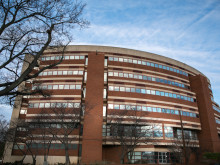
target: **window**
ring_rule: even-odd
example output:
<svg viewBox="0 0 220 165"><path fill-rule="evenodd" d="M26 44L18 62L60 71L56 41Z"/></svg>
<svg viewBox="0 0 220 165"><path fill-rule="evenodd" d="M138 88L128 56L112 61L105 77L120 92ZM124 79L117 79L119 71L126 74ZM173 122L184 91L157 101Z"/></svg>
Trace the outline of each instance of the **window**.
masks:
<svg viewBox="0 0 220 165"><path fill-rule="evenodd" d="M106 106L103 106L103 116L106 116Z"/></svg>

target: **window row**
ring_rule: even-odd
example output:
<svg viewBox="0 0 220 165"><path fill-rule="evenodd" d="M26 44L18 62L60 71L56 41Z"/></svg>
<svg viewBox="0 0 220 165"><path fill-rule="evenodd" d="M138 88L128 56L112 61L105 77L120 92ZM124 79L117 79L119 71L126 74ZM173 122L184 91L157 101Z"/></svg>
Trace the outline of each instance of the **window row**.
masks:
<svg viewBox="0 0 220 165"><path fill-rule="evenodd" d="M70 56L64 55L63 60L74 60L85 59L85 56L73 55ZM63 57L61 56L44 56L46 57L42 57L41 60L43 61L58 60L59 60Z"/></svg>
<svg viewBox="0 0 220 165"><path fill-rule="evenodd" d="M180 163L180 158L176 156L178 155L176 153L166 152L152 152L146 151L148 152L134 152L132 156L131 157L131 153L128 153L128 158L130 162L130 163L137 164L165 164L170 163L168 164L175 163Z"/></svg>
<svg viewBox="0 0 220 165"><path fill-rule="evenodd" d="M116 124L111 124L106 125L103 125L103 136L107 136L130 137L163 137L163 131L162 126L153 125L143 126L122 125Z"/></svg>
<svg viewBox="0 0 220 165"><path fill-rule="evenodd" d="M112 109L129 110L134 110L143 111L154 112L165 113L179 115L179 111L180 111L181 115L191 117L198 117L198 115L196 113L186 112L185 111L169 109L163 108L153 107L137 105L131 105L119 104L121 105L117 104L108 104L108 109Z"/></svg>
<svg viewBox="0 0 220 165"><path fill-rule="evenodd" d="M40 124L32 123L29 125L29 128L74 128L72 127L76 128L78 126L77 122L76 124L73 124L72 122L70 123L60 123L62 124L56 123L44 123Z"/></svg>
<svg viewBox="0 0 220 165"><path fill-rule="evenodd" d="M218 112L220 113L220 108L219 108L214 105L213 104L213 109Z"/></svg>
<svg viewBox="0 0 220 165"><path fill-rule="evenodd" d="M40 89L49 90L64 89L81 89L81 85L72 85L68 84L60 85L56 85L52 84L54 85L46 85L34 86L33 85L32 90Z"/></svg>
<svg viewBox="0 0 220 165"><path fill-rule="evenodd" d="M141 75L137 74L128 73L116 72L108 72L109 77L110 76L123 77L128 78L141 79L151 81L156 81L156 82L168 84L173 85L179 87L186 88L188 89L189 87L183 84L176 82L164 79L154 77Z"/></svg>
<svg viewBox="0 0 220 165"><path fill-rule="evenodd" d="M175 98L188 101L194 102L194 99L190 97L177 94L166 92L161 91L151 90L140 88L125 87L113 86L109 86L109 91L113 91L128 92L140 93L144 94L148 94L162 96L168 97Z"/></svg>
<svg viewBox="0 0 220 165"><path fill-rule="evenodd" d="M125 125L117 123L118 124L113 124L103 125L103 136L110 136L127 137L125 136L132 137L163 137L163 127L159 125L149 125L145 126L129 125ZM183 136L182 133L181 129L168 126L164 126L164 133L165 137L169 138L182 139ZM183 132L185 140L196 140L198 139L197 134L197 132L193 130L188 130L184 129Z"/></svg>
<svg viewBox="0 0 220 165"><path fill-rule="evenodd" d="M130 58L114 57L109 57L109 59L108 57L109 61L114 61L123 62L137 64L148 66L154 67L162 69L167 70L178 73L183 75L188 76L188 73L185 72L178 69L177 69L163 65L162 65L155 63L142 60L130 59Z"/></svg>
<svg viewBox="0 0 220 165"><path fill-rule="evenodd" d="M78 108L80 107L80 103L61 103L55 102L57 103L29 103L29 108Z"/></svg>
<svg viewBox="0 0 220 165"><path fill-rule="evenodd" d="M50 144L38 143L32 143L34 144L30 144L27 146L24 144L15 144L13 147L14 150L23 150L28 148L31 149L49 149L47 148L54 149L65 149L65 145L60 143L61 144L57 143L52 143L49 145ZM78 146L78 144L68 144L68 149L76 150Z"/></svg>
<svg viewBox="0 0 220 165"><path fill-rule="evenodd" d="M60 70L62 71L44 71L39 74L40 76L44 76L57 75L83 75L83 71L82 70L68 71L64 71Z"/></svg>
<svg viewBox="0 0 220 165"><path fill-rule="evenodd" d="M165 137L170 138L182 139L183 138L182 131L181 129L177 128L164 126L164 131ZM184 129L183 131L184 137L186 141L195 140L199 139L198 138L197 135L197 132L192 130L186 130Z"/></svg>

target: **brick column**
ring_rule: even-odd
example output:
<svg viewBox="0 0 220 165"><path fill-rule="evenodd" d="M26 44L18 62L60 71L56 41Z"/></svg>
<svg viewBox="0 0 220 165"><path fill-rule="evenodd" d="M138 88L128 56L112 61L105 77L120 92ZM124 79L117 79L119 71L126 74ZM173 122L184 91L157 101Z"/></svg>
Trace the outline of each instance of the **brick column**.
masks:
<svg viewBox="0 0 220 165"><path fill-rule="evenodd" d="M200 146L202 151L209 152L220 152L219 137L218 139L217 127L214 115L214 111L212 107L212 103L210 95L210 91L208 87L208 83L206 78L205 77L201 75L196 75L198 76L191 76L190 78L190 82L192 90L192 91L196 93L198 106L199 110L201 125L202 130L200 132L198 137L199 137Z"/></svg>
<svg viewBox="0 0 220 165"><path fill-rule="evenodd" d="M103 99L104 77L104 55L99 53L89 53L88 58L87 76L86 91L86 96L85 100L86 104L86 108L84 118L83 138L82 143L82 162L85 163L90 163L95 162L102 161L102 133L103 111Z"/></svg>

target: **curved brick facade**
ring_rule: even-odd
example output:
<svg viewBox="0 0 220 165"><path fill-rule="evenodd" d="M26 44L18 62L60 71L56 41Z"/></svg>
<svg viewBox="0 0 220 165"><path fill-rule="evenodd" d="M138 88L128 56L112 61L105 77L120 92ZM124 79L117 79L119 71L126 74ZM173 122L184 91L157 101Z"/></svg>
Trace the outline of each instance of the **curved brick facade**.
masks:
<svg viewBox="0 0 220 165"><path fill-rule="evenodd" d="M26 83L26 86L31 86L33 90L36 82L40 83L46 89L52 92L51 98L33 97L27 98L23 97L22 102L18 107L14 108L12 119L21 118L26 120L26 122L33 122L33 117L40 113L42 109L50 110L54 103L66 103L67 109L73 106L86 105L85 111L80 120L80 126L71 133L73 137L69 151L71 162L81 161L85 163L107 161L120 163L121 148L118 142L112 138L113 134L111 125L114 118L124 117L123 124L130 128L133 121L129 117L133 110L140 121L138 125L147 127L152 126L153 131L141 139L141 141L135 149L134 155L131 161L136 162L144 159L150 163L170 163L172 156L171 148L174 143L175 139L181 135L182 127L184 132L188 136L189 145L207 152L220 152L220 108L213 100L211 86L209 80L199 71L183 63L169 58L154 54L135 50L112 47L98 46L68 46L65 52L63 62L52 69L46 70L36 79L31 83ZM50 149L48 160L52 163L61 162L65 160L65 153L61 144L53 142L54 148ZM58 59L60 54L58 50L50 49L44 53L40 63L40 67ZM7 149L4 161L11 161L18 160L21 153L16 147L13 149ZM41 152L37 158L39 164L41 164L43 159ZM24 161L31 161L27 159Z"/></svg>

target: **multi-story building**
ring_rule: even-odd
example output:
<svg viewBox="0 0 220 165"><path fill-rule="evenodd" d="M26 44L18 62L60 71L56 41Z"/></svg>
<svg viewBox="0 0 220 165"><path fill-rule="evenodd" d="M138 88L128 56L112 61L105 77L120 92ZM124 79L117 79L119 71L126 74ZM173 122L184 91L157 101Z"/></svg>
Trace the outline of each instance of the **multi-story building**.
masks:
<svg viewBox="0 0 220 165"><path fill-rule="evenodd" d="M27 123L32 123L36 122L36 116L46 116L50 113L50 118L54 116L54 111L50 110L61 105L65 105L65 109L80 109L81 105L85 105L84 113L79 113L79 118L73 122L79 123L75 128L74 133L70 133L72 138L69 142L68 147L71 162L75 162L80 161L84 163L106 161L120 163L121 149L123 144L112 136L119 135L118 130L114 130L112 125L117 125L118 119L123 118L120 123L124 129L131 130L134 125L138 125L135 129L139 128L143 132L147 129L151 131L142 133L138 143L134 148L133 156L131 162L138 162L145 161L151 163L169 163L175 159L172 152L172 147L176 147L175 140L180 139L178 146L190 146L198 149L203 152L220 152L220 109L218 104L214 102L210 81L206 76L197 70L181 62L162 56L146 52L122 48L101 46L68 46L65 51L63 62L55 67L51 69L43 71L37 78L24 84L35 90L37 84L51 93L51 97L45 98L40 95L27 97L23 96L21 103L13 109L12 119L22 119ZM50 150L48 156L49 163L65 162L65 146L57 139L51 141ZM6 148L4 161L9 162L21 159L27 147L24 143L14 143L10 142L11 147ZM48 49L44 54L40 62L40 68L53 62L60 59L61 54L54 49ZM61 120L56 118L48 123L47 129L62 129ZM43 150L37 153L37 163L43 163ZM38 146L44 148L38 133L35 132L37 140ZM27 162L32 162L29 152L24 160ZM17 128L17 132L28 131L21 128ZM134 121L134 117L138 119L138 123ZM31 148L37 148L35 143ZM130 133L128 139L134 134ZM182 137L182 133L187 136ZM44 114L41 113L44 108Z"/></svg>

